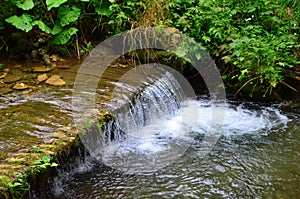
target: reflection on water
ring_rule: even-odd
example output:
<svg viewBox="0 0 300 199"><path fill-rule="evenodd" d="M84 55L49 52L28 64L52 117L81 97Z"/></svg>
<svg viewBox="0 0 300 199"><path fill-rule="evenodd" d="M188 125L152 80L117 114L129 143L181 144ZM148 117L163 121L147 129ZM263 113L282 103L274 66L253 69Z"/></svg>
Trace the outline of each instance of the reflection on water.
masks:
<svg viewBox="0 0 300 199"><path fill-rule="evenodd" d="M198 154L201 149L202 139L201 134L205 134L204 130L207 123L212 121L208 117L210 108L209 101L200 100L198 105L202 127L198 125L197 135L192 144L185 154L174 163L156 172L143 175L135 174L127 174L122 172L94 162L87 159L85 164L78 163L70 172L63 172L50 183L47 192L43 197L33 193L37 198L159 198L298 198L300 194L300 134L299 121L300 115L296 112L286 111L284 105L270 106L261 106L253 104L244 104L234 105L230 103L226 109L226 114L224 123L223 134L211 152L203 158ZM126 145L134 150L136 146ZM176 120L175 116L168 121Z"/></svg>

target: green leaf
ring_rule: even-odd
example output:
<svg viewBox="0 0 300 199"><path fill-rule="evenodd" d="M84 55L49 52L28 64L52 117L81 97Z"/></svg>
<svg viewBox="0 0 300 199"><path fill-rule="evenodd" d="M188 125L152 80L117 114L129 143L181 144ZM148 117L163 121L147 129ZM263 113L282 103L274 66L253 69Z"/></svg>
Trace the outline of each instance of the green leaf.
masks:
<svg viewBox="0 0 300 199"><path fill-rule="evenodd" d="M54 39L54 43L58 45L62 45L67 43L71 38L72 35L77 34L75 33L79 30L76 28L72 27L68 29L63 31L57 35Z"/></svg>
<svg viewBox="0 0 300 199"><path fill-rule="evenodd" d="M51 158L47 156L44 156L40 159L45 163L49 163L51 160Z"/></svg>
<svg viewBox="0 0 300 199"><path fill-rule="evenodd" d="M32 23L32 27L33 26L37 25L43 32L50 34L51 33L51 29L45 24L43 23L45 22L39 21L35 21Z"/></svg>
<svg viewBox="0 0 300 199"><path fill-rule="evenodd" d="M61 26L65 26L77 20L79 17L81 13L81 9L76 7L77 6L72 6L72 8L71 8L68 6L63 6L58 9L58 17L60 20L60 24Z"/></svg>
<svg viewBox="0 0 300 199"><path fill-rule="evenodd" d="M57 167L59 165L56 163L51 163L50 167Z"/></svg>
<svg viewBox="0 0 300 199"><path fill-rule="evenodd" d="M203 36L202 39L207 42L211 42L211 38L207 36Z"/></svg>
<svg viewBox="0 0 300 199"><path fill-rule="evenodd" d="M21 1L20 0L16 1L13 1L17 7L18 7L24 10L29 10L33 8L34 6L34 4L32 0L25 0Z"/></svg>
<svg viewBox="0 0 300 199"><path fill-rule="evenodd" d="M53 8L56 7L58 7L62 4L68 1L69 0L46 0L46 4L49 11Z"/></svg>
<svg viewBox="0 0 300 199"><path fill-rule="evenodd" d="M79 0L82 2L89 2L91 0Z"/></svg>
<svg viewBox="0 0 300 199"><path fill-rule="evenodd" d="M15 187L14 186L10 181L9 183L6 184L11 188Z"/></svg>
<svg viewBox="0 0 300 199"><path fill-rule="evenodd" d="M30 31L32 28L32 23L31 25L32 20L31 15L27 14L24 13L23 15L19 17L15 15L10 17L4 20L9 23L10 23L16 27L17 28L22 30L26 32Z"/></svg>
<svg viewBox="0 0 300 199"><path fill-rule="evenodd" d="M95 10L97 14L102 15L109 17L113 12L113 11L108 8L113 4L109 3L111 2L107 0L103 0L101 1L94 1L93 5L94 5Z"/></svg>
<svg viewBox="0 0 300 199"><path fill-rule="evenodd" d="M52 31L51 30L51 34L55 35L59 33L63 30L61 26L57 23L56 23Z"/></svg>
<svg viewBox="0 0 300 199"><path fill-rule="evenodd" d="M33 163L34 165L38 165L42 164L41 160L38 160Z"/></svg>

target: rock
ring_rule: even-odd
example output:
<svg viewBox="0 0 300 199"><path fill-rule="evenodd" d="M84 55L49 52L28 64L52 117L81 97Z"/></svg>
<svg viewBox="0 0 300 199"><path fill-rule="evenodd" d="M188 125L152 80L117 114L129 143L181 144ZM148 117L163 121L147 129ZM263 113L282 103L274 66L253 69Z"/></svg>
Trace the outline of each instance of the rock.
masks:
<svg viewBox="0 0 300 199"><path fill-rule="evenodd" d="M50 58L53 62L57 62L59 59L60 58L56 55L54 54L50 56Z"/></svg>
<svg viewBox="0 0 300 199"><path fill-rule="evenodd" d="M31 89L26 90L22 91L22 94L28 94L32 92L34 90Z"/></svg>
<svg viewBox="0 0 300 199"><path fill-rule="evenodd" d="M22 79L22 76L18 75L6 75L4 79L3 80L4 83L12 83L18 81Z"/></svg>
<svg viewBox="0 0 300 199"><path fill-rule="evenodd" d="M46 46L44 46L40 48L39 47L38 51L41 56L42 56L48 52L48 47Z"/></svg>
<svg viewBox="0 0 300 199"><path fill-rule="evenodd" d="M43 60L44 60L46 64L50 65L51 64L50 57L48 54L44 54L43 56Z"/></svg>
<svg viewBox="0 0 300 199"><path fill-rule="evenodd" d="M37 50L33 50L31 53L31 55L33 59L37 59L38 57L38 51Z"/></svg>
<svg viewBox="0 0 300 199"><path fill-rule="evenodd" d="M13 90L9 88L3 87L5 88L0 88L0 95L6 94L12 92Z"/></svg>
<svg viewBox="0 0 300 199"><path fill-rule="evenodd" d="M63 80L61 78L59 75L52 75L50 78L49 77L45 83L50 85L57 86L62 86L66 84L67 83Z"/></svg>
<svg viewBox="0 0 300 199"><path fill-rule="evenodd" d="M33 67L33 72L48 72L52 70L54 68L46 67Z"/></svg>
<svg viewBox="0 0 300 199"><path fill-rule="evenodd" d="M68 65L58 65L57 68L62 69L69 69L72 68Z"/></svg>
<svg viewBox="0 0 300 199"><path fill-rule="evenodd" d="M8 73L4 73L0 75L0 79L3 79L7 74Z"/></svg>
<svg viewBox="0 0 300 199"><path fill-rule="evenodd" d="M13 89L18 90L24 90L28 88L29 88L29 86L23 83L16 83L13 87Z"/></svg>
<svg viewBox="0 0 300 199"><path fill-rule="evenodd" d="M38 84L48 79L48 77L46 73L43 74L38 76L37 79L37 84Z"/></svg>

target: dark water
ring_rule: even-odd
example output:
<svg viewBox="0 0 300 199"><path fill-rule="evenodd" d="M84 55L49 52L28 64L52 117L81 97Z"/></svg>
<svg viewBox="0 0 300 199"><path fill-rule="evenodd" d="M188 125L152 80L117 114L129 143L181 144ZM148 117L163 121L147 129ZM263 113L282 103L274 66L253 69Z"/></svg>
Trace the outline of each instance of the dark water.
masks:
<svg viewBox="0 0 300 199"><path fill-rule="evenodd" d="M32 194L37 198L166 198L296 198L300 198L300 128L299 124L300 114L299 104L266 105L240 104L233 102L226 110L223 134L211 151L203 158L200 154L202 139L201 133L194 137L193 143L177 161L158 171L145 174L134 173L130 174L87 159L85 163L74 164L72 169L62 172L49 183L46 191L40 196L36 193ZM204 114L207 107L201 102L199 108Z"/></svg>

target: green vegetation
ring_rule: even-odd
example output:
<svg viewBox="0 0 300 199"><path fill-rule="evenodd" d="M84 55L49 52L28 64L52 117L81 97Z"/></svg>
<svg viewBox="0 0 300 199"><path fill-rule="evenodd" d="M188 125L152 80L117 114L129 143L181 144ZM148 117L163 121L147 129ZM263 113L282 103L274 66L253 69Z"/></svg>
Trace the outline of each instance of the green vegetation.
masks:
<svg viewBox="0 0 300 199"><path fill-rule="evenodd" d="M52 158L48 156L42 156L39 160L35 161L30 167L30 169L22 174L22 173L17 174L14 181L12 182L11 182L6 179L2 178L0 182L2 185L6 185L5 188L7 193L9 193L10 197L15 198L26 198L27 195L30 187L29 182L29 178L30 178L36 175L36 174L45 172L48 167L55 167L59 165L57 164L52 162Z"/></svg>
<svg viewBox="0 0 300 199"><path fill-rule="evenodd" d="M43 156L40 160L35 161L31 167L30 165L30 173L36 173L34 172L42 173L49 167L55 167L59 165L56 163L51 163L51 157L47 156Z"/></svg>
<svg viewBox="0 0 300 199"><path fill-rule="evenodd" d="M52 50L65 55L74 55L78 56L88 54L92 47L92 41L99 41L110 35L141 26L154 26L161 25L174 27L196 40L214 57L228 88L233 92L238 93L242 91L251 96L256 93L262 96L272 93L273 90L283 86L293 89L285 80L290 77L296 77L293 68L300 65L299 40L300 30L299 26L300 20L300 3L296 0L248 0L244 1L234 0L209 0L203 1L181 0L157 0L153 1L139 0L122 1L114 0L5 0L0 7L0 51L14 53L14 48L28 46L27 51L44 46L52 46Z"/></svg>
<svg viewBox="0 0 300 199"><path fill-rule="evenodd" d="M197 3L193 1L177 1L171 5L173 17L169 24L181 30L201 43L210 53L216 60L223 75L223 79L229 84L238 86L235 91L238 92L243 88L247 86L249 95L256 91L263 91L264 96L269 90L270 94L274 88L284 81L285 77L293 75L290 69L299 63L299 36L300 32L299 26L300 18L298 13L290 7L287 7L288 3L283 4L277 1L265 0L256 1L252 0L245 1L231 0L222 1L218 0L210 0ZM296 6L295 8L300 9ZM180 12L175 11L180 10Z"/></svg>
<svg viewBox="0 0 300 199"><path fill-rule="evenodd" d="M25 198L27 193L28 193L29 187L28 181L27 181L25 176L21 174L19 174L16 176L16 180L12 183L13 182L8 182L7 185L11 193L13 193L12 196L14 198Z"/></svg>

